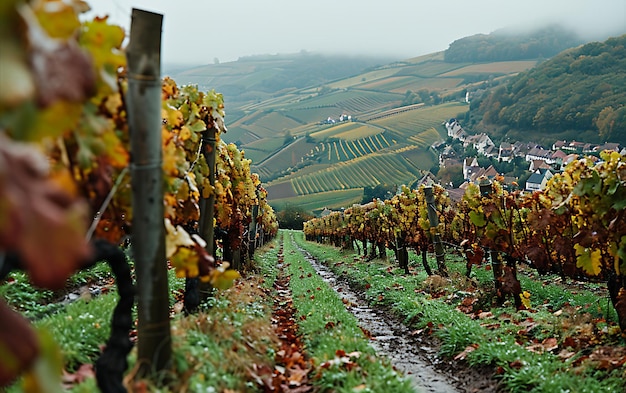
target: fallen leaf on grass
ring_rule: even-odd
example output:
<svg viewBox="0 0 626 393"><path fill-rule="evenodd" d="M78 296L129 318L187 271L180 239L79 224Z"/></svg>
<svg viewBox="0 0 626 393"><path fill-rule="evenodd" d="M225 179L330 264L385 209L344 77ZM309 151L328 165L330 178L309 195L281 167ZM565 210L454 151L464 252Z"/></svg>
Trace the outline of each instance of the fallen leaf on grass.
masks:
<svg viewBox="0 0 626 393"><path fill-rule="evenodd" d="M468 355L470 353L477 349L480 346L477 344L472 344L468 346L460 353L458 354L454 357L454 360L464 360Z"/></svg>
<svg viewBox="0 0 626 393"><path fill-rule="evenodd" d="M622 347L614 347L605 346L595 349L589 356L589 361L595 364L595 368L609 371L623 366L626 362L626 348Z"/></svg>
<svg viewBox="0 0 626 393"><path fill-rule="evenodd" d="M566 360L576 355L576 352L574 352L564 349L562 349L557 355L560 359L565 360Z"/></svg>
<svg viewBox="0 0 626 393"><path fill-rule="evenodd" d="M554 338L546 338L540 343L536 343L525 347L526 350L537 353L550 352L558 348L558 341Z"/></svg>
<svg viewBox="0 0 626 393"><path fill-rule="evenodd" d="M81 383L87 379L91 378L95 378L95 372L92 364L82 364L75 373L70 373L64 370L63 371L62 383L65 389L71 389L73 385Z"/></svg>
<svg viewBox="0 0 626 393"><path fill-rule="evenodd" d="M360 326L359 327L365 336L369 339L373 340L375 338L371 335L373 334L368 330Z"/></svg>

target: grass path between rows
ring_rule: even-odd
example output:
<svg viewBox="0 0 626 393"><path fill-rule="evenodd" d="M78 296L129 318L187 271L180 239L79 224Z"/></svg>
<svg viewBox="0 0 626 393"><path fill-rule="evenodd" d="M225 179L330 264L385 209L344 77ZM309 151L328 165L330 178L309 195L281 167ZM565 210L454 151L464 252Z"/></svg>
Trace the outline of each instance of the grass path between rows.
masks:
<svg viewBox="0 0 626 393"><path fill-rule="evenodd" d="M393 368L387 359L378 357L368 342L368 338L360 328L356 318L346 310L345 304L337 294L318 274L297 248L292 232L283 232L284 258L281 268L289 278L289 286L291 290L298 323L307 352L316 367L311 378L315 386L322 392L350 393L357 392L369 393L386 392L413 392L409 379L400 376Z"/></svg>

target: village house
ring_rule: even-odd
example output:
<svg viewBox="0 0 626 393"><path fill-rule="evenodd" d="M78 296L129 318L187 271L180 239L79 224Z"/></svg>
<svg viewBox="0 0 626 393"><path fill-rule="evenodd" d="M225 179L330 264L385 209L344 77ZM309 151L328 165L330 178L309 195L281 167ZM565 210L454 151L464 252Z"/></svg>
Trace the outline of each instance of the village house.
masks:
<svg viewBox="0 0 626 393"><path fill-rule="evenodd" d="M529 171L534 173L536 171L542 169L551 169L552 167L543 160L532 160L528 169Z"/></svg>
<svg viewBox="0 0 626 393"><path fill-rule="evenodd" d="M525 190L531 192L542 190L545 188L548 181L553 175L550 169L540 168L535 171L528 179L526 182Z"/></svg>
<svg viewBox="0 0 626 393"><path fill-rule="evenodd" d="M468 182L472 174L478 172L480 168L478 164L477 159L476 157L472 157L468 158L463 159L463 178Z"/></svg>
<svg viewBox="0 0 626 393"><path fill-rule="evenodd" d="M624 151L619 143L607 143L609 142L602 144L595 147L594 151L597 152L601 152L606 150L618 152Z"/></svg>
<svg viewBox="0 0 626 393"><path fill-rule="evenodd" d="M489 147L495 147L495 145L491 139L488 135L484 133L479 134L470 136L466 137L466 138L463 144L465 148L470 145L477 150L477 152L481 154L486 155L485 153Z"/></svg>
<svg viewBox="0 0 626 393"><path fill-rule="evenodd" d="M461 163L458 160L457 155L453 148L450 146L446 146L443 150L439 155L439 163L440 167L444 168L448 166Z"/></svg>
<svg viewBox="0 0 626 393"><path fill-rule="evenodd" d="M553 150L562 150L568 152L573 152L581 154L589 154L598 153L605 150L610 150L620 152L621 148L620 143L605 143L600 145L575 141L568 142L564 140L559 140L554 143L552 147Z"/></svg>
<svg viewBox="0 0 626 393"><path fill-rule="evenodd" d="M513 145L507 142L502 142L499 147L498 151L498 155L497 158L499 162L511 162L514 158L514 149Z"/></svg>
<svg viewBox="0 0 626 393"><path fill-rule="evenodd" d="M479 167L478 171L475 172L471 174L469 181L471 182L475 182L480 178L484 177L490 180L492 180L497 176L499 176L499 174L495 168L491 164L489 167L485 168Z"/></svg>
<svg viewBox="0 0 626 393"><path fill-rule="evenodd" d="M448 137L462 141L462 142L466 140L467 134L463 129L456 119L452 118L444 124L446 128Z"/></svg>
<svg viewBox="0 0 626 393"><path fill-rule="evenodd" d="M544 149L543 147L537 147L530 149L525 157L525 161L542 160L549 164L553 164L555 161L552 159L553 151Z"/></svg>
<svg viewBox="0 0 626 393"><path fill-rule="evenodd" d="M487 157L493 158L497 158L499 154L499 149L494 145L490 146L487 146L481 153Z"/></svg>

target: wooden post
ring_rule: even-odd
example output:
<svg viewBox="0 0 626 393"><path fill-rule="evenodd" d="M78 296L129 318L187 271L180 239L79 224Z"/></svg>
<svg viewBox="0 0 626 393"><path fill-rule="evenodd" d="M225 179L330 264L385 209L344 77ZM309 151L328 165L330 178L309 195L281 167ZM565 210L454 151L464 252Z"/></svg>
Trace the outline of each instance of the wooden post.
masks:
<svg viewBox="0 0 626 393"><path fill-rule="evenodd" d="M258 204L252 206L251 213L251 221L249 226L248 239L248 256L249 260L253 260L255 250L257 247L257 220L259 213L259 208ZM255 191L258 201L259 197L259 191L258 189Z"/></svg>
<svg viewBox="0 0 626 393"><path fill-rule="evenodd" d="M208 198L202 198L200 201L200 213L199 230L201 237L205 240L206 244L205 249L209 255L215 258L215 230L214 226L215 206L215 195L213 191ZM202 137L202 152L209 169L209 183L214 187L216 179L215 173L216 171L216 138L217 130L212 124L211 127L204 131ZM212 286L208 283L199 283L199 301L208 299L211 295L213 290Z"/></svg>
<svg viewBox="0 0 626 393"><path fill-rule="evenodd" d="M448 277L448 272L445 263L445 256L442 243L441 243L439 234L435 233L433 236L433 243L439 274L443 277ZM430 227L435 228L439 225L437 213L435 206L435 201L432 187L424 187L424 191Z"/></svg>
<svg viewBox="0 0 626 393"><path fill-rule="evenodd" d="M199 228L200 234L206 242L206 250L209 255L215 257L214 240L214 224L215 195L213 191L208 198L203 198L200 203L201 213ZM202 142L203 146L202 151L209 170L209 183L214 186L216 178L215 176L216 166L216 135L217 131L213 126L203 132Z"/></svg>
<svg viewBox="0 0 626 393"><path fill-rule="evenodd" d="M498 303L500 304L504 303L504 295L502 292L502 281L503 273L502 264L500 258L499 252L495 250L490 250L489 254L490 256L491 263L494 276L494 283L496 292L498 299ZM479 180L479 190L482 197L488 197L492 192L492 184L490 180L485 177Z"/></svg>
<svg viewBox="0 0 626 393"><path fill-rule="evenodd" d="M424 187L424 195L426 198L426 205L428 213L428 219L431 228L437 228L439 225L439 218L437 215L437 209L435 209L435 197L432 187ZM433 234L433 246L435 250L435 257L437 260L437 270L442 277L448 277L448 269L446 266L445 255L443 251L443 244L441 244L441 240L438 233Z"/></svg>
<svg viewBox="0 0 626 393"><path fill-rule="evenodd" d="M138 296L138 362L141 366L140 373L145 375L152 371L157 372L168 368L171 363L171 338L169 312L169 295L167 269L165 254L165 233L164 222L161 123L161 103L160 58L162 15L133 8L129 44L127 49L128 71L128 87L127 100L132 163L131 162L133 215L132 220L132 243L135 262Z"/></svg>

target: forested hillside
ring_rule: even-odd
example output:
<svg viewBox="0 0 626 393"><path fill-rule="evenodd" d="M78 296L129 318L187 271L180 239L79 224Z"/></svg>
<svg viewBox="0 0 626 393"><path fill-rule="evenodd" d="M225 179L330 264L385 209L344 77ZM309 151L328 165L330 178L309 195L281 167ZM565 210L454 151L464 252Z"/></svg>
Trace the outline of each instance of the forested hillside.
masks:
<svg viewBox="0 0 626 393"><path fill-rule="evenodd" d="M502 135L509 131L518 132L530 131L564 139L583 139L588 142L597 142L606 141L626 143L626 80L626 34L603 42L593 42L564 52L526 72L521 73L504 85L472 101L471 108L475 115L482 118L481 123L485 128L496 129Z"/></svg>
<svg viewBox="0 0 626 393"><path fill-rule="evenodd" d="M490 34L478 34L456 40L450 44L449 48L445 51L444 58L446 62L454 63L465 62L481 62L508 61L551 57L566 49L579 45L583 43L573 32L569 31L558 25L553 25L525 33L521 33L504 29L496 31Z"/></svg>

